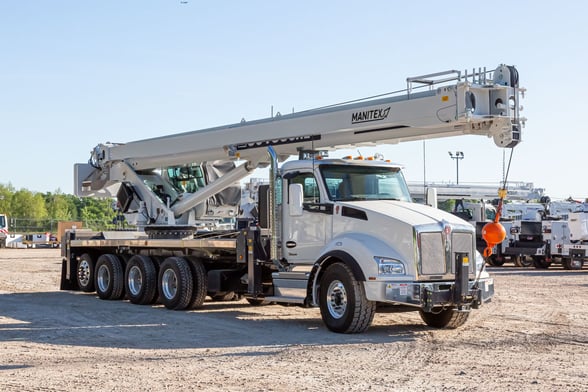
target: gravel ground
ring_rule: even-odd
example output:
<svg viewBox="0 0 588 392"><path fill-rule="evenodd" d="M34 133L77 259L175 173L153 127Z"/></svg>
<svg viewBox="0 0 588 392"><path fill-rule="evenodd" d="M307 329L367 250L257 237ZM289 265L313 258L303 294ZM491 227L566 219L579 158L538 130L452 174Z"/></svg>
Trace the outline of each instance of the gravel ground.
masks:
<svg viewBox="0 0 588 392"><path fill-rule="evenodd" d="M417 313L377 314L371 328L363 334L343 335L330 332L322 325L319 310L277 306L252 307L246 301L206 302L203 310L193 311L170 311L160 306L138 306L125 301L102 301L92 294L59 290L61 259L58 249L0 249L0 390L7 391L325 391L588 391L588 270L566 271L557 268L541 270L506 267L489 269L495 278L496 292L494 300L471 315L466 325L456 330L435 330L424 325Z"/></svg>

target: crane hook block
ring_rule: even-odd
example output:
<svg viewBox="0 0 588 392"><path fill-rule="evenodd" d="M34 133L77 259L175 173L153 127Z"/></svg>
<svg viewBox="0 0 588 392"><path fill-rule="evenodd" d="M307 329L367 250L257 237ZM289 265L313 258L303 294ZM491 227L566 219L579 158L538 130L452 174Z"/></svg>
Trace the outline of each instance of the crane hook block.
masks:
<svg viewBox="0 0 588 392"><path fill-rule="evenodd" d="M486 243L487 247L484 251L484 256L489 257L492 253L492 247L502 242L506 237L506 232L504 228L500 223L496 222L489 222L483 227L482 232L482 237Z"/></svg>

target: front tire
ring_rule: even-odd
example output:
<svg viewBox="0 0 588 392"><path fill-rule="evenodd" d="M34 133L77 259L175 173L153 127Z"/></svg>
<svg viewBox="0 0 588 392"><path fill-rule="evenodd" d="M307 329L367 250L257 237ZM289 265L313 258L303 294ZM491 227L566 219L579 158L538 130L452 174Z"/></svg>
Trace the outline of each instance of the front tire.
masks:
<svg viewBox="0 0 588 392"><path fill-rule="evenodd" d="M326 326L332 331L340 333L359 333L365 331L370 325L374 317L376 310L376 303L367 299L361 282L357 281L351 269L346 265L342 263L335 263L328 267L320 281L320 291L319 304L322 318Z"/></svg>
<svg viewBox="0 0 588 392"><path fill-rule="evenodd" d="M116 300L121 299L124 295L124 271L120 259L116 256L112 254L104 254L99 257L96 264L95 275L95 286L97 294L101 299L110 300Z"/></svg>
<svg viewBox="0 0 588 392"><path fill-rule="evenodd" d="M436 328L454 329L459 327L463 325L467 320L469 316L470 312L459 312L454 309L445 309L437 313L425 312L421 310L419 312L422 319L428 326Z"/></svg>

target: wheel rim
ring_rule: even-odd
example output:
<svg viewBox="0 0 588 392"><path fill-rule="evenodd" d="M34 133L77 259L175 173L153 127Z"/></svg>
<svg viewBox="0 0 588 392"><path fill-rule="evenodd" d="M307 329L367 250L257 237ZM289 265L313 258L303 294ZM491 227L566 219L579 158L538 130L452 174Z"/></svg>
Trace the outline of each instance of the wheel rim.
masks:
<svg viewBox="0 0 588 392"><path fill-rule="evenodd" d="M333 280L330 284L327 291L327 307L329 312L332 317L336 319L340 319L345 313L347 306L347 294L344 286L342 282L338 280Z"/></svg>
<svg viewBox="0 0 588 392"><path fill-rule="evenodd" d="M163 295L168 299L173 299L176 295L178 290L177 283L177 276L175 272L171 269L167 269L162 276L162 280L161 287Z"/></svg>
<svg viewBox="0 0 588 392"><path fill-rule="evenodd" d="M570 263L571 270L572 269L580 269L582 266L582 261L578 259L572 259Z"/></svg>
<svg viewBox="0 0 588 392"><path fill-rule="evenodd" d="M132 266L129 271L128 278L128 289L132 295L137 295L140 293L143 283L143 275L139 267L135 266Z"/></svg>
<svg viewBox="0 0 588 392"><path fill-rule="evenodd" d="M110 273L107 267L103 265L101 265L97 272L96 279L97 277L97 284L100 291L103 292L107 291L109 286L111 282L111 278Z"/></svg>
<svg viewBox="0 0 588 392"><path fill-rule="evenodd" d="M78 269L78 275L79 283L84 286L88 285L90 281L90 266L87 260L81 260Z"/></svg>

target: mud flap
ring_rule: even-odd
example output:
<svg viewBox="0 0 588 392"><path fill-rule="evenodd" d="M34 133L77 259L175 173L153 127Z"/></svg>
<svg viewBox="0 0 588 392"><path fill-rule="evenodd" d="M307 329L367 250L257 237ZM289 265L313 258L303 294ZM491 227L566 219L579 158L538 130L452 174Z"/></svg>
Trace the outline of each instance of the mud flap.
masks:
<svg viewBox="0 0 588 392"><path fill-rule="evenodd" d="M70 272L68 275L68 269L67 271L69 264L66 258L62 259L62 266L60 286L60 290L78 290L77 283L73 278L75 275ZM69 279L68 277L69 274Z"/></svg>

